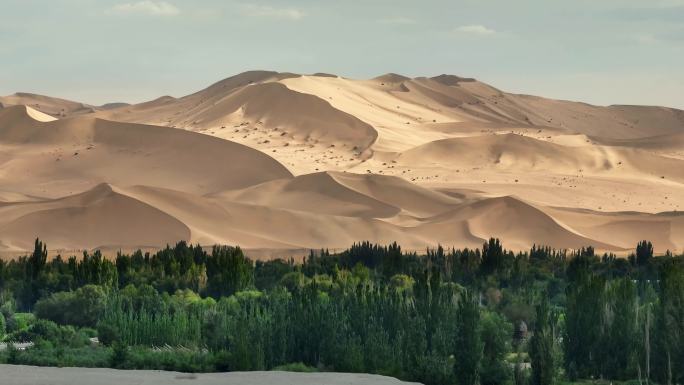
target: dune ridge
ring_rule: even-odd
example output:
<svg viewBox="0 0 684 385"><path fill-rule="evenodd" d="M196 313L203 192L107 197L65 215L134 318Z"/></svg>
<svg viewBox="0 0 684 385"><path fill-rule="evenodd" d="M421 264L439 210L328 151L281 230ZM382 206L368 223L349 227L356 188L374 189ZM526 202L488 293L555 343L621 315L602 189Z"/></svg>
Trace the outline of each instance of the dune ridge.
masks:
<svg viewBox="0 0 684 385"><path fill-rule="evenodd" d="M18 92L14 94L6 96L0 96L0 107L7 107L21 105L29 107L44 114L54 117L63 117L88 114L92 113L99 109L98 107L89 105L82 103L64 99L30 93Z"/></svg>

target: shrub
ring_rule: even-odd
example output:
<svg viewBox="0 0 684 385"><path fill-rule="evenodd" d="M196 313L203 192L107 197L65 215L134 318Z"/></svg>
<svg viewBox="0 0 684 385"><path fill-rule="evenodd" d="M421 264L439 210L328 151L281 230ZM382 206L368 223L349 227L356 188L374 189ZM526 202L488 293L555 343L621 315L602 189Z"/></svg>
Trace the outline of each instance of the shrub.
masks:
<svg viewBox="0 0 684 385"><path fill-rule="evenodd" d="M20 342L30 342L39 343L44 345L66 347L80 347L89 344L88 335L77 330L72 326L62 326L48 320L40 319L26 329L12 333L9 337L10 340Z"/></svg>
<svg viewBox="0 0 684 385"><path fill-rule="evenodd" d="M111 354L110 349L100 348L95 348L86 346L75 348L65 347L54 347L50 344L40 344L29 349L20 351L13 347L4 352L6 362L12 364L38 366L73 367L108 367Z"/></svg>
<svg viewBox="0 0 684 385"><path fill-rule="evenodd" d="M119 330L117 326L110 322L99 322L97 329L97 334L99 342L106 346L110 346L119 341L120 341L120 334Z"/></svg>
<svg viewBox="0 0 684 385"><path fill-rule="evenodd" d="M305 373L318 372L318 369L314 367L308 366L301 362L297 362L295 363L291 363L278 366L273 368L272 371L276 371L297 372L301 372Z"/></svg>
<svg viewBox="0 0 684 385"><path fill-rule="evenodd" d="M29 313L14 313L13 317L13 326L12 331L19 331L26 330L34 322L35 318L33 314Z"/></svg>
<svg viewBox="0 0 684 385"><path fill-rule="evenodd" d="M123 368L128 356L128 346L123 343L119 342L114 342L112 349L112 353L110 361L110 366L113 368Z"/></svg>
<svg viewBox="0 0 684 385"><path fill-rule="evenodd" d="M177 349L168 348L159 350L140 347L134 347L128 349L126 354L125 361L118 367L126 369L151 370L159 370L176 371L189 373L202 372L211 372L216 370L214 356L206 351L190 350L181 348Z"/></svg>
<svg viewBox="0 0 684 385"><path fill-rule="evenodd" d="M51 320L60 324L67 324L77 326L85 326L94 327L104 311L106 298L106 293L102 287L94 285L87 285L72 292L59 292L38 301L35 306L35 313L37 317Z"/></svg>

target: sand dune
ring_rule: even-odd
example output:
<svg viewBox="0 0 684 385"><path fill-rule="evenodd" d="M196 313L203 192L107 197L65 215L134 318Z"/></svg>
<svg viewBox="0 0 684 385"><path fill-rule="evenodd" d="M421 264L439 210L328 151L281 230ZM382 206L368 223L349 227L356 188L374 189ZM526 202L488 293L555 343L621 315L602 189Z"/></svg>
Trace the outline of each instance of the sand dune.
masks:
<svg viewBox="0 0 684 385"><path fill-rule="evenodd" d="M187 224L193 233L192 241L207 244L218 243L238 244L247 248L287 248L292 249L329 247L330 248L344 248L356 239L369 239L379 242L389 242L394 239L404 239L410 247L423 247L424 241L409 234L405 234L400 227L372 218L342 216L316 212L311 212L235 202L220 197L210 198L201 198L194 195L176 191L138 186L128 190L128 194L149 204L158 207ZM303 195L301 199L306 200L309 195ZM202 242L208 240L212 242Z"/></svg>
<svg viewBox="0 0 684 385"><path fill-rule="evenodd" d="M666 108L639 106L599 106L508 93L472 78L449 75L413 78L391 73L368 80L355 80L322 73L302 75L264 71L252 71L227 78L185 97L164 96L141 104L94 107L54 98L23 94L1 98L0 121L0 247L7 252L30 248L36 235L45 239L50 247L72 249L99 247L160 247L179 238L203 244L238 244L249 249L278 250L268 255L290 255L308 248L344 248L357 241L398 242L409 250L437 245L478 247L488 237L500 237L508 248L525 249L536 243L559 248L592 247L625 254L641 239L653 240L656 250L684 250L684 111Z"/></svg>
<svg viewBox="0 0 684 385"><path fill-rule="evenodd" d="M272 129L277 129L289 138L304 142L309 141L348 146L349 150L354 149L364 150L373 143L377 135L374 129L353 116L331 107L328 101L308 94L303 94L289 89L277 81L299 76L298 75L256 71L245 73L224 80L194 94L178 99L167 97L139 105L102 112L97 115L115 120L170 125L196 130L204 130L211 127L225 129L245 126L250 123Z"/></svg>
<svg viewBox="0 0 684 385"><path fill-rule="evenodd" d="M302 175L292 179L271 181L242 190L223 193L220 197L234 201L293 210L352 217L381 218L394 216L398 213L399 209L368 196L357 192L339 183L329 172Z"/></svg>
<svg viewBox="0 0 684 385"><path fill-rule="evenodd" d="M38 234L55 249L65 249L113 247L136 245L141 247L162 245L175 242L179 239L190 239L189 229L182 223L165 213L141 202L116 192L110 186L102 184L87 192L64 198L42 202L17 203L0 207L0 241L8 250L29 250Z"/></svg>
<svg viewBox="0 0 684 385"><path fill-rule="evenodd" d="M94 112L100 108L86 104L58 98L30 93L14 93L16 94L5 96L0 96L0 108L18 105L26 106L43 113L55 117L64 117L78 115L89 114Z"/></svg>
<svg viewBox="0 0 684 385"><path fill-rule="evenodd" d="M576 249L586 245L592 245L598 249L611 250L619 249L614 245L604 242L600 239L591 239L580 234L575 230L560 223L543 211L516 198L508 196L486 199L475 203L466 205L431 219L430 224L418 229L422 232L436 232L451 227L467 229L468 233L479 241L470 247L475 247L483 241L493 236L508 240L509 247L516 249L527 249L538 239L552 240L552 247Z"/></svg>
<svg viewBox="0 0 684 385"><path fill-rule="evenodd" d="M167 189L145 186L134 186L124 190L127 195L153 206L165 212L184 223L190 230L188 237L182 239L205 245L222 244L229 244L240 245L244 247L255 247L285 249L302 248L295 243L281 242L276 239L272 239L269 234L272 229L267 228L257 228L255 232L248 224L252 221L247 217L243 217L231 210L227 210L219 201L198 196L193 194ZM243 226L244 222L248 226Z"/></svg>
<svg viewBox="0 0 684 385"><path fill-rule="evenodd" d="M330 174L337 182L353 190L398 208L412 216L423 217L434 215L445 211L465 201L463 199L459 199L428 189L412 184L403 179L398 177L369 174L362 175L351 173L341 173L337 172Z"/></svg>
<svg viewBox="0 0 684 385"><path fill-rule="evenodd" d="M407 249L418 249L437 244L458 247L477 247L491 235L508 240L509 248L526 249L542 238L557 248L577 248L588 245L604 250L622 251L625 237L639 239L639 233L620 233L619 229L635 227L622 218L604 221L589 229L592 235L601 235L598 239L589 238L576 229L555 219L545 211L512 197L493 198L461 203L452 200L439 215L415 218L412 223L391 218L373 218L368 211L354 217L351 212L337 213L325 212L325 201L322 209L276 208L281 202L266 201L261 204L238 203L224 195L207 197L155 187L139 186L120 189L103 184L84 193L54 200L1 205L0 240L6 250L12 251L30 248L37 231L45 241L60 249L70 249L104 247L161 247L178 239L210 245L217 243L238 244L248 248L267 248L289 250L326 247L340 249L361 238L384 244L400 238ZM297 197L306 202L322 184L314 183L300 188ZM343 194L358 198L351 190L338 185L329 188L328 195ZM677 245L668 237L674 235L668 230L655 239L671 248ZM645 218L660 229L670 224L667 219ZM411 201L411 205L425 203L426 199ZM614 239L617 244L606 243L600 239ZM435 192L440 201L450 200ZM324 177L319 174L311 176L315 180ZM124 226L126 230L116 231L118 226ZM312 201L313 208L320 203ZM336 207L345 207L344 201ZM135 225L125 225L132 220Z"/></svg>
<svg viewBox="0 0 684 385"><path fill-rule="evenodd" d="M243 88L233 93L202 113L202 117L195 120L193 124L217 125L236 121L235 117L230 116L226 120L226 115L238 114L237 120L255 121L268 126L280 128L287 131L288 135L294 139L302 141L314 140L327 143L340 144L353 148L366 149L375 140L376 134L372 127L362 122L353 116L332 108L328 102L313 96L292 91L280 83L266 83Z"/></svg>
<svg viewBox="0 0 684 385"><path fill-rule="evenodd" d="M557 173L618 173L623 174L628 172L637 173L656 178L663 176L680 182L684 181L684 161L656 155L642 151L629 149L617 149L599 146L586 146L578 147L561 145L515 134L504 134L439 140L422 145L402 153L396 158L398 163L418 167L423 167L428 164L457 168L488 167L518 171L551 170Z"/></svg>
<svg viewBox="0 0 684 385"><path fill-rule="evenodd" d="M591 138L595 141L604 145L615 146L639 149L652 152L661 155L680 159L684 159L684 132L671 134L659 135L644 138L634 139L617 139Z"/></svg>
<svg viewBox="0 0 684 385"><path fill-rule="evenodd" d="M418 217L424 217L443 212L464 202L462 200L428 189L422 188L397 177L369 174L365 175L351 173L329 172L300 175L293 179L271 181L242 190L227 191L216 196L227 200L307 212L322 213L341 216L375 218L390 218L402 214Z"/></svg>
<svg viewBox="0 0 684 385"><path fill-rule="evenodd" d="M510 94L475 80L446 82L433 79L418 78L410 81L441 95L441 101L450 100L458 109L474 118L510 123L524 123L532 126L551 127L594 136L619 139L638 138L682 132L684 125L684 111L661 107L637 106L614 106L604 107L575 102L548 99L534 96ZM440 83L441 87L436 87L434 83Z"/></svg>
<svg viewBox="0 0 684 385"><path fill-rule="evenodd" d="M143 184L176 189L201 194L248 186L266 181L291 176L286 168L268 156L242 145L187 131L155 126L113 122L89 117L79 117L44 123L36 121L29 116L24 106L0 110L0 146L5 157L0 157L0 179L4 190L38 196L57 197L75 193L105 182L120 186Z"/></svg>
<svg viewBox="0 0 684 385"><path fill-rule="evenodd" d="M331 105L337 109L355 116L375 128L378 132L378 140L373 149L384 151L396 151L408 148L432 140L444 138L443 134L422 129L415 127L425 122L437 121L442 122L456 122L460 121L459 115L448 111L440 111L425 105L403 100L395 95L406 92L399 84L383 80L387 77L396 80L398 75L387 75L368 81L357 81L340 78L301 77L285 79L282 83L296 91L318 96L329 101Z"/></svg>
<svg viewBox="0 0 684 385"><path fill-rule="evenodd" d="M655 215L637 212L598 212L569 208L550 208L546 210L552 215L570 226L574 227L589 237L604 239L613 239L615 244L627 248L632 247L630 240L639 237L651 240L655 244L659 245L660 249L681 250L684 245L684 212L673 212L659 213Z"/></svg>

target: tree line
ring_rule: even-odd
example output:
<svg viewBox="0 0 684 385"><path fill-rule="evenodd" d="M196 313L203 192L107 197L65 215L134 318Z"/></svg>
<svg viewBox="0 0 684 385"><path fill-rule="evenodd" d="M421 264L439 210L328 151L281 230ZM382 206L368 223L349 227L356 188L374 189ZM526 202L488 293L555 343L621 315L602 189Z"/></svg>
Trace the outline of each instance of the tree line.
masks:
<svg viewBox="0 0 684 385"><path fill-rule="evenodd" d="M684 384L684 256L654 255L652 245L644 240L627 259L608 254L597 255L592 247L564 251L534 245L527 253L507 251L498 239L490 239L479 249L445 249L440 246L421 254L403 251L397 243L384 246L361 242L342 252L313 251L300 263L290 260L251 261L238 247L216 246L209 250L182 242L154 253L133 252L106 259L98 251L78 257L47 259L47 246L37 239L33 254L0 263L0 333L6 341L32 341L35 345L23 352L12 348L0 354L5 362L44 365L72 365L192 371L263 370L282 368L378 373L428 384L490 385L507 384L553 385L560 382L597 379ZM97 336L100 345L89 342Z"/></svg>

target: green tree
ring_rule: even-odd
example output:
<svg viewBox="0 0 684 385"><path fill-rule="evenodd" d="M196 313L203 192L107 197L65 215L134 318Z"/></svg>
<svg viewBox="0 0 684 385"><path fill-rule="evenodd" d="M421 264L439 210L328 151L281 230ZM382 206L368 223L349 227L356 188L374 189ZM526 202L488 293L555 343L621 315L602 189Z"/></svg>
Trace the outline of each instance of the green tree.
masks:
<svg viewBox="0 0 684 385"><path fill-rule="evenodd" d="M637 373L638 357L638 340L639 332L638 328L637 295L636 286L630 278L623 278L611 283L609 290L609 299L607 308L608 316L608 329L604 343L603 374L606 378L626 380L636 377Z"/></svg>
<svg viewBox="0 0 684 385"><path fill-rule="evenodd" d="M529 343L529 352L532 370L531 377L531 385L554 385L556 373L556 358L555 323L554 316L550 310L547 295L544 293L541 301L537 308L535 324L533 334Z"/></svg>
<svg viewBox="0 0 684 385"><path fill-rule="evenodd" d="M638 265L643 266L649 263L653 256L653 246L651 242L644 240L639 242L636 248L636 261Z"/></svg>
<svg viewBox="0 0 684 385"><path fill-rule="evenodd" d="M108 296L102 287L94 285L86 285L72 292L61 292L55 293L37 302L35 306L35 314L40 318L48 319L60 324L66 325L85 326L92 327L96 326L105 309L105 304Z"/></svg>
<svg viewBox="0 0 684 385"><path fill-rule="evenodd" d="M481 331L483 346L483 353L481 369L480 382L483 385L500 385L510 383L512 374L510 366L505 360L506 355L511 351L512 324L506 320L503 316L493 312L484 312L481 318Z"/></svg>
<svg viewBox="0 0 684 385"><path fill-rule="evenodd" d="M214 246L211 256L207 260L207 266L206 271L208 288L209 293L217 297L231 295L237 292L250 288L254 283L254 277L252 261L245 257L240 248L227 247L223 246Z"/></svg>
<svg viewBox="0 0 684 385"><path fill-rule="evenodd" d="M0 339L1 341L4 337L6 332L6 323L4 315L0 312Z"/></svg>
<svg viewBox="0 0 684 385"><path fill-rule="evenodd" d="M657 352L654 356L654 363L656 379L661 382L668 384L679 384L684 383L684 268L669 261L662 267L659 294L659 300L656 318Z"/></svg>
<svg viewBox="0 0 684 385"><path fill-rule="evenodd" d="M480 370L483 353L483 344L481 339L480 324L480 312L478 300L471 291L465 290L461 294L456 317L456 327L455 362L455 375L459 385L475 385L479 383L480 375Z"/></svg>
<svg viewBox="0 0 684 385"><path fill-rule="evenodd" d="M47 246L37 238L34 245L34 250L29 258L27 267L28 269L28 275L31 280L36 280L45 267L47 262Z"/></svg>
<svg viewBox="0 0 684 385"><path fill-rule="evenodd" d="M592 376L598 377L601 373L602 357L600 353L603 348L605 319L605 291L606 283L605 278L595 275L588 270L588 264L573 271L574 279L570 281L566 290L567 294L563 343L566 372L570 379L585 378ZM578 257L575 259L580 260L585 258Z"/></svg>
<svg viewBox="0 0 684 385"><path fill-rule="evenodd" d="M112 347L112 352L110 360L110 366L113 368L123 368L125 364L129 354L129 347L125 344L121 342L115 342Z"/></svg>
<svg viewBox="0 0 684 385"><path fill-rule="evenodd" d="M503 247L499 240L500 239L490 238L488 242L483 244L482 252L481 271L482 275L488 275L499 271L504 265L504 252Z"/></svg>

